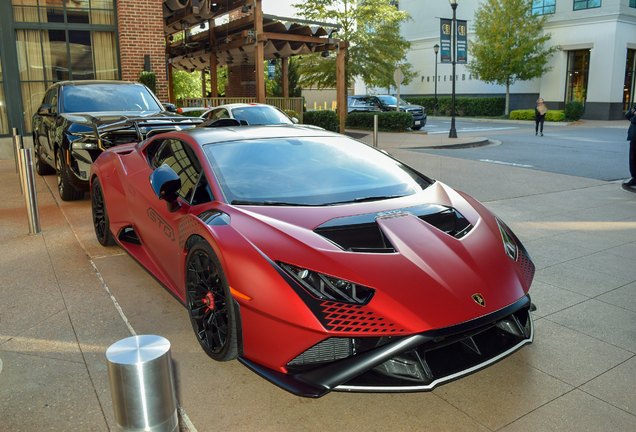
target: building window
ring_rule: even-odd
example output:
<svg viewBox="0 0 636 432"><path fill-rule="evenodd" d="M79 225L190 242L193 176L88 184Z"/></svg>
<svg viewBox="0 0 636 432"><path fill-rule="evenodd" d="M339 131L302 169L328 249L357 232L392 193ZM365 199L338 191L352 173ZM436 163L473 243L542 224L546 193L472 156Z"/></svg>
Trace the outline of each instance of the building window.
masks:
<svg viewBox="0 0 636 432"><path fill-rule="evenodd" d="M630 0L629 5L630 7L635 8L636 8L636 0Z"/></svg>
<svg viewBox="0 0 636 432"><path fill-rule="evenodd" d="M590 50L568 51L568 68L565 103L572 101L577 101L585 104L589 71Z"/></svg>
<svg viewBox="0 0 636 432"><path fill-rule="evenodd" d="M15 31L15 40L25 125L31 131L31 117L40 105L46 89L53 83L63 80L109 79L119 79L120 75L118 62L117 43L113 0L76 0L70 1L48 0L12 0Z"/></svg>
<svg viewBox="0 0 636 432"><path fill-rule="evenodd" d="M4 90L4 79L2 71L2 61L0 56L0 135L9 134L9 127L8 123L7 114L6 100Z"/></svg>
<svg viewBox="0 0 636 432"><path fill-rule="evenodd" d="M115 25L114 8L113 0L75 0L71 1L35 0L12 0L13 10L14 22L45 23L90 24L111 25Z"/></svg>
<svg viewBox="0 0 636 432"><path fill-rule="evenodd" d="M555 14L555 8L556 0L533 0L532 9L532 15L538 15Z"/></svg>
<svg viewBox="0 0 636 432"><path fill-rule="evenodd" d="M601 6L601 0L574 0L574 10L581 10L585 9L596 8Z"/></svg>
<svg viewBox="0 0 636 432"><path fill-rule="evenodd" d="M624 87L623 112L625 112L629 109L636 103L636 99L634 95L636 88L636 50L628 49L627 52L626 69Z"/></svg>

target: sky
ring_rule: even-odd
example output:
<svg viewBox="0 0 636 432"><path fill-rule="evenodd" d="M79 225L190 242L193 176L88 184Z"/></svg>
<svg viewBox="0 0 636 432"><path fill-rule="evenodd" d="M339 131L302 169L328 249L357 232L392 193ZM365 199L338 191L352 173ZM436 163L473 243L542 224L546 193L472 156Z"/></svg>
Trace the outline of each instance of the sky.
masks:
<svg viewBox="0 0 636 432"><path fill-rule="evenodd" d="M302 0L263 0L262 3L263 13L267 14L280 16L285 17L294 17L296 14L296 9L291 6L291 4L296 3L302 3Z"/></svg>

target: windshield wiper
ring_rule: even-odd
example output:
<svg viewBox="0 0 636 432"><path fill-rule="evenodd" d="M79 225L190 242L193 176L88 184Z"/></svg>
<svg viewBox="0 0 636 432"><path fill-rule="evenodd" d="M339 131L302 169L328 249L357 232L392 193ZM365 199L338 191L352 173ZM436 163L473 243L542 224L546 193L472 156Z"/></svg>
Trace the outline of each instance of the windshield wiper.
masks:
<svg viewBox="0 0 636 432"><path fill-rule="evenodd" d="M295 203L291 203L278 201L271 201L267 200L263 201L256 201L238 200L234 200L230 203L233 205L247 205L270 206L314 206L314 204Z"/></svg>
<svg viewBox="0 0 636 432"><path fill-rule="evenodd" d="M360 197L349 200L337 202L330 203L327 205L334 205L352 203L364 202L373 201L377 201L386 199L397 198L402 197L407 195L391 195L389 196L376 196Z"/></svg>

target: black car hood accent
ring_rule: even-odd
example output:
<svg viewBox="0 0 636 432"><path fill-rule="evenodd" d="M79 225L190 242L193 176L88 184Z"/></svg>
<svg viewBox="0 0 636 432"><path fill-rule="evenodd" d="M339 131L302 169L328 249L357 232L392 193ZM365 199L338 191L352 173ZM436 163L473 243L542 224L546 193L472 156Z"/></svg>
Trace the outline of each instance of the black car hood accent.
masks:
<svg viewBox="0 0 636 432"><path fill-rule="evenodd" d="M312 230L344 250L354 252L390 253L395 252L395 248L389 241L376 222L377 218L396 216L405 213L410 213L446 233L456 238L461 238L472 229L472 225L454 208L436 204L428 204L418 206L381 212L343 217L330 220Z"/></svg>

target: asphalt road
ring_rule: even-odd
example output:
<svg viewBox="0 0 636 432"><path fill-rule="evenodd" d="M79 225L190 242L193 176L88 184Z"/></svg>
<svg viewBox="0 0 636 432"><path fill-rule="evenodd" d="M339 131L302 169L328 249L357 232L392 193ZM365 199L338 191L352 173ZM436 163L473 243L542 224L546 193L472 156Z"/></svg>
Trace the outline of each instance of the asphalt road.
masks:
<svg viewBox="0 0 636 432"><path fill-rule="evenodd" d="M458 135L481 136L500 141L502 145L462 149L413 150L415 151L471 160L525 167L537 170L607 181L614 181L629 178L628 154L629 145L626 139L626 123L616 122L616 126L607 126L591 127L585 125L575 126L560 126L545 124L543 137L534 135L534 124L495 123L456 121L456 128ZM449 134L450 120L429 119L425 130L430 134Z"/></svg>

